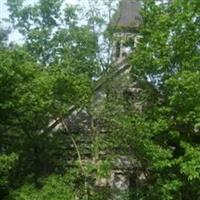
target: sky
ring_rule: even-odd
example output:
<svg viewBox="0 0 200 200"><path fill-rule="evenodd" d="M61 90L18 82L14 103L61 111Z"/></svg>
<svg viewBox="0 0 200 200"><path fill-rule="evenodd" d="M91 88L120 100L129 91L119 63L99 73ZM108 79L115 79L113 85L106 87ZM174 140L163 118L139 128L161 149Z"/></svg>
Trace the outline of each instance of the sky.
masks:
<svg viewBox="0 0 200 200"><path fill-rule="evenodd" d="M8 19L9 15L8 17L9 14L6 6L6 1L8 0L0 0L0 22L2 22L2 19ZM16 31L15 31L11 33L9 38L9 42L15 42L19 43L23 42L23 39L21 35ZM75 4L79 1L77 0L65 0L66 3L73 4ZM36 0L26 0L28 4L32 4L38 1Z"/></svg>

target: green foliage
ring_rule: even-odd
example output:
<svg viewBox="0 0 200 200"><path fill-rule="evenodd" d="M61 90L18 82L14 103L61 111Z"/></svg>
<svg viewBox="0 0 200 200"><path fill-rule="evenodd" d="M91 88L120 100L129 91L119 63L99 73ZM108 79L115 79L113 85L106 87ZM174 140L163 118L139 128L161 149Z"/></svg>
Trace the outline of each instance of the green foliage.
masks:
<svg viewBox="0 0 200 200"><path fill-rule="evenodd" d="M0 155L0 188L2 188L8 186L9 180L8 180L10 172L14 166L16 162L18 157L17 156L17 155L13 153L9 155L6 155L4 154Z"/></svg>
<svg viewBox="0 0 200 200"><path fill-rule="evenodd" d="M139 95L133 100L127 96L122 97L124 87L130 80L121 76L110 84L106 85L104 89L106 96L99 107L90 103L93 94L92 85L92 80L98 76L101 70L99 64L101 60L100 56L99 39L103 35L98 33L98 29L102 28L105 22L100 16L100 10L91 4L90 12L84 14L88 20L85 26L80 19L81 8L67 5L63 7L63 0L39 0L35 5L26 5L23 0L8 0L11 21L14 27L22 33L26 42L20 47L6 47L5 40L7 35L1 28L0 33L0 122L0 190L2 199L17 200L43 200L108 199L112 198L112 192L108 186L100 188L94 185L96 178L107 178L113 168L117 168L115 161L122 156L128 158L134 171L127 166L126 173L130 175L131 185L130 199L197 200L200 196L200 113L200 75L199 71L200 63L200 29L200 1L194 0L173 0L161 3L154 0L144 0L142 13L143 17L143 23L139 33L141 37L137 46L130 58L133 80L140 89ZM79 154L78 162L70 167L68 161L71 157L71 151L76 145L68 139L73 135L66 135L62 129L67 131L67 127L63 127L62 120L69 116L74 108L89 108L94 122L92 129L92 146L94 158L90 161L82 160L82 154L77 143L75 154ZM107 69L104 61L101 69ZM105 3L111 6L111 2L106 0ZM112 53L108 51L104 58ZM124 200L123 194L119 195ZM122 90L118 89L120 84Z"/></svg>
<svg viewBox="0 0 200 200"><path fill-rule="evenodd" d="M44 200L48 199L53 200L73 200L75 199L75 195L70 185L71 183L64 177L63 177L56 175L52 175L45 180L43 181L42 186L40 189L38 189L31 185L25 184L27 185L21 186L23 187L18 190L11 193L10 198L12 200L34 200L32 199L39 200Z"/></svg>
<svg viewBox="0 0 200 200"><path fill-rule="evenodd" d="M0 54L1 64L1 79L0 83L1 87L1 106L0 113L6 113L3 119L7 121L13 120L14 124L22 122L21 127L24 123L24 129L27 124L30 130L38 131L48 125L50 119L56 116L61 116L67 114L69 108L73 105L77 106L81 104L87 103L90 95L90 83L87 78L87 76L81 75L77 75L70 73L65 69L60 69L56 67L51 70L43 70L35 63L33 61L30 56L19 49L13 52L11 51L6 51Z"/></svg>
<svg viewBox="0 0 200 200"><path fill-rule="evenodd" d="M57 0L45 1L41 0L37 3L33 5L24 5L24 1L12 1L8 0L7 2L9 7L11 23L25 36L26 41L25 46L28 51L34 58L45 66L54 65L56 63L78 74L83 72L91 77L96 75L99 70L99 66L97 65L96 52L98 48L97 43L97 39L92 32L91 28L85 24L81 26L78 20L81 10L77 7L66 4L64 7L63 0Z"/></svg>
<svg viewBox="0 0 200 200"><path fill-rule="evenodd" d="M90 100L91 92L91 82L87 74L76 74L70 70L57 65L52 66L51 69L43 69L41 65L35 62L33 58L21 48L5 49L0 52L0 58L1 62L0 67L0 117L1 121L0 126L1 135L0 151L4 153L15 152L18 156L18 160L12 171L11 175L9 170L4 172L1 178L2 184L7 181L7 175L11 181L7 183L9 187L18 187L27 181L36 183L40 177L46 176L53 172L61 171L65 171L67 160L69 156L65 150L67 147L67 137L62 133L54 133L51 127L49 128L50 124L57 120L68 116L71 107L79 107L86 106ZM5 168L4 164L1 163L0 167ZM29 192L30 187L24 189ZM2 198L8 194L2 194ZM22 191L22 196L25 195Z"/></svg>
<svg viewBox="0 0 200 200"><path fill-rule="evenodd" d="M133 158L137 160L135 166L142 170L144 174L144 182L141 182L140 177L133 175L132 199L179 199L183 200L192 199L199 199L199 187L200 183L199 172L199 143L200 139L199 130L199 112L200 106L199 101L200 97L199 93L200 89L199 71L200 63L199 38L199 17L200 12L199 7L199 2L195 1L184 1L174 0L163 3L148 0L143 2L143 23L140 30L140 39L137 47L131 56L132 72L133 81L137 82L137 86L141 89L139 94L137 94L137 100L128 101L128 105L123 101L118 101L115 96L107 100L106 109L102 110L101 118L104 119L104 124L106 131L106 136L102 136L102 149L112 155L125 155ZM136 102L140 107L140 113L136 109ZM121 109L124 104L126 109Z"/></svg>
<svg viewBox="0 0 200 200"><path fill-rule="evenodd" d="M13 170L15 166L18 159L18 156L14 153L10 154L0 154L0 196L1 200L9 191L10 187L10 177Z"/></svg>
<svg viewBox="0 0 200 200"><path fill-rule="evenodd" d="M132 123L132 141L138 141L133 143L139 157L149 174L146 178L148 184L144 187L148 188L146 195L142 195L147 199L151 198L156 199L199 199L199 194L195 192L199 190L199 186L200 181L199 176L198 159L199 131L198 127L199 111L199 89L200 91L199 78L200 57L199 50L199 21L198 16L200 12L199 7L199 2L195 1L180 1L174 0L167 3L162 3L158 4L154 1L144 1L144 7L142 12L144 21L140 33L142 37L134 55L132 57L133 66L132 70L142 89L140 96L140 101L146 102L143 106L144 111L139 119L135 119L139 127L135 130L135 123Z"/></svg>
<svg viewBox="0 0 200 200"><path fill-rule="evenodd" d="M185 150L185 154L181 159L180 163L180 167L181 173L187 177L188 179L188 181L199 180L200 178L200 172L199 165L200 161L199 157L200 153L200 149L197 147L193 147L188 144L184 143L183 142L182 146Z"/></svg>

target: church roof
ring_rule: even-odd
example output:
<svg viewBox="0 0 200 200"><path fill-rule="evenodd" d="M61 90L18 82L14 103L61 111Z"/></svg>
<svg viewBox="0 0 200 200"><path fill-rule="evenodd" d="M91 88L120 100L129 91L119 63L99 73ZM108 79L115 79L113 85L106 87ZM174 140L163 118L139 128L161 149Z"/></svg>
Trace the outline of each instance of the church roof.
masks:
<svg viewBox="0 0 200 200"><path fill-rule="evenodd" d="M116 12L113 16L109 25L110 28L120 30L128 29L129 30L133 30L133 31L138 28L142 21L142 19L140 15L140 4L138 1L134 0L121 0L119 7Z"/></svg>

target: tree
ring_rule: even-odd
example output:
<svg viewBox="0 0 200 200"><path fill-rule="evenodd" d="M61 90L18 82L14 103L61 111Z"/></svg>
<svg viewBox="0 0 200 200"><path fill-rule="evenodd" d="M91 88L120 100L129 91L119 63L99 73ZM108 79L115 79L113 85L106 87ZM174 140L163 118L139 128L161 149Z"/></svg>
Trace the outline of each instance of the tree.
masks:
<svg viewBox="0 0 200 200"><path fill-rule="evenodd" d="M96 16L92 19L88 19L88 23L80 24L80 8L68 5L64 6L62 1L58 0L48 1L40 1L33 5L26 5L23 1L7 1L10 13L10 19L14 26L25 38L25 43L20 47L8 48L1 52L0 57L2 62L1 67L2 78L0 83L1 87L1 102L0 112L3 116L1 122L2 137L1 149L7 153L15 152L18 158L17 162L9 178L9 189L24 188L34 188L36 193L40 191L36 190L41 184L40 180L51 174L57 173L62 174L66 172L67 168L67 160L70 155L66 149L71 146L67 136L61 131L53 132L54 124L59 124L76 108L86 107L91 97L92 80L98 76L100 70L98 56L98 39L103 35L98 35L94 30L93 21L95 26L101 26L101 19ZM31 182L31 187L26 187L26 181ZM16 142L11 143L14 137ZM53 126L49 125L53 122Z"/></svg>
<svg viewBox="0 0 200 200"><path fill-rule="evenodd" d="M40 43L41 38L45 39L46 34L40 35L38 31L35 35L37 39L30 43L29 37L24 45L20 47L16 46L4 48L0 53L0 72L1 76L0 83L0 108L1 122L0 124L1 136L0 152L2 160L1 180L6 183L2 187L1 198L5 198L11 190L23 186L27 181L39 186L39 179L57 172L62 173L66 170L66 164L69 156L65 149L69 143L66 136L61 132L55 133L49 125L58 119L63 119L69 115L71 107L85 107L90 100L91 92L91 75L95 72L88 68L94 66L95 61L90 59L94 54L95 43L87 27L80 27L73 25L68 31L64 30L59 30L51 41L47 41L47 47ZM25 25L28 21L24 15L25 10L21 7L23 2L17 1L12 1L13 16L16 12L21 21L18 25L26 36L35 31L35 27L30 26L29 28ZM56 45L60 47L58 51L59 55L52 57L53 61L50 63L49 59L50 51L49 43L54 40ZM45 5L41 0L40 8L34 7L32 8L40 10L44 7L55 9L55 7L47 0ZM36 53L38 46L46 48L47 52L43 49ZM56 24L40 22L48 27ZM43 50L48 54L48 57L42 55ZM36 21L40 19L41 16L34 16ZM39 24L39 30L43 31L42 24ZM63 42L67 37L68 41L64 44ZM66 11L66 18L70 11ZM80 34L80 31L84 31L84 35ZM60 44L66 46L61 49ZM53 18L53 13L49 13ZM43 60L40 60L41 55ZM73 19L76 17L72 15Z"/></svg>
<svg viewBox="0 0 200 200"><path fill-rule="evenodd" d="M27 199L107 199L111 198L111 191L109 187L99 188L94 186L95 178L99 176L105 178L110 174L110 170L115 169L116 160L122 156L129 160L133 168L128 171L130 177L131 191L128 195L130 199L178 199L182 200L199 199L200 171L199 122L200 75L199 71L200 55L199 45L200 31L199 11L200 6L198 1L175 0L167 1L143 0L142 5L143 23L139 33L141 37L137 47L129 58L129 62L132 67L131 77L136 93L123 90L128 82L124 76L114 77L108 74L103 89L107 95L98 105L91 101L91 95L95 96L94 78L101 77L100 71L107 72L112 71L111 61L101 62L105 52L100 52L102 33L96 33L106 22L99 17L101 10L92 4L86 15L86 23L80 23L82 14L78 7L69 6L63 7L62 0L40 1L34 5L25 5L23 0L14 1L8 0L8 4L13 24L25 36L25 43L20 47L4 47L0 53L0 170L0 182L1 198L14 200ZM92 160L82 160L82 150L63 122L76 108L87 110L91 116ZM69 166L67 161L71 156L78 157L78 161ZM106 0L107 6L111 8L111 1ZM58 125L63 126L61 130L53 128ZM107 51L106 59L110 56L110 51ZM106 48L110 48L109 44L105 44ZM124 86L119 90L119 85ZM75 132L76 137L80 136Z"/></svg>
<svg viewBox="0 0 200 200"><path fill-rule="evenodd" d="M140 31L141 38L137 48L131 57L132 71L132 78L139 85L140 93L136 95L140 103L142 112L135 112L134 107L135 100L132 103L132 107L129 106L129 111L122 114L120 113L112 119L114 130L109 137L108 148L113 149L114 155L116 148L118 154L125 153L128 157L131 153L140 163L140 168L143 173L145 180L141 185L134 184L132 198L143 199L199 199L200 172L199 165L199 116L199 92L200 87L199 82L200 53L199 48L200 29L199 18L199 2L195 1L182 1L174 0L162 3L153 1L143 1L143 24Z"/></svg>
<svg viewBox="0 0 200 200"><path fill-rule="evenodd" d="M47 1L41 0L37 3L33 5L24 5L24 1L12 1L8 0L7 4L9 8L11 21L16 29L25 37L25 47L32 56L44 66L50 66L56 63L68 68L76 73L87 73L90 77L95 76L99 69L96 57L97 42L89 26L79 24L81 9L76 6L72 6L67 4L65 5L63 0L55 0Z"/></svg>

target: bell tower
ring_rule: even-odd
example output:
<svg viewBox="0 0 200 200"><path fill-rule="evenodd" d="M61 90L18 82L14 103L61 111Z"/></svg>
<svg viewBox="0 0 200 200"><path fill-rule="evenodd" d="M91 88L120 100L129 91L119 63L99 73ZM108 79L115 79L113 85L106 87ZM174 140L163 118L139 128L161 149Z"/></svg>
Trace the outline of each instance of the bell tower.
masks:
<svg viewBox="0 0 200 200"><path fill-rule="evenodd" d="M114 49L115 57L116 61L117 61L125 57L131 52L132 48L136 46L137 41L138 37L138 29L141 23L142 23L142 19L140 15L140 3L136 0L120 0L120 2L118 8L114 14L109 24L109 29L110 29L114 39Z"/></svg>

